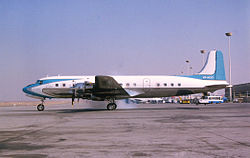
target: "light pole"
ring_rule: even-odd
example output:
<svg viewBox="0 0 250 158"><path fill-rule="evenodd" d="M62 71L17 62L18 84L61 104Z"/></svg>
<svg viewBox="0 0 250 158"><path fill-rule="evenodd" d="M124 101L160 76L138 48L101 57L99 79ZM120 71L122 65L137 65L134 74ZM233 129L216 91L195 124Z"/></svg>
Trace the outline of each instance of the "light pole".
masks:
<svg viewBox="0 0 250 158"><path fill-rule="evenodd" d="M203 66L202 64L203 67L205 63L204 64L204 60L205 50L200 50L200 51L202 55L202 62Z"/></svg>
<svg viewBox="0 0 250 158"><path fill-rule="evenodd" d="M190 67L190 75L194 74L193 73L192 69L193 69L190 65L189 69Z"/></svg>
<svg viewBox="0 0 250 158"><path fill-rule="evenodd" d="M189 75L189 66L190 68L189 63L191 61L187 60L186 61L187 65L188 63L187 70L187 75Z"/></svg>
<svg viewBox="0 0 250 158"><path fill-rule="evenodd" d="M228 32L224 34L228 37L228 44L229 58L229 88L230 102L232 102L232 89L231 74L231 61L230 46L230 42L232 34L231 32Z"/></svg>

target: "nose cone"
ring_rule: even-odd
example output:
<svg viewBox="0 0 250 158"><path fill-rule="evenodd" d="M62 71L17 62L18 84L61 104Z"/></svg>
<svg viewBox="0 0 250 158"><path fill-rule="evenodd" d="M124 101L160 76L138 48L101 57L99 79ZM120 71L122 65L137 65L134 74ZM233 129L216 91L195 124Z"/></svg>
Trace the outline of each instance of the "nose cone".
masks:
<svg viewBox="0 0 250 158"><path fill-rule="evenodd" d="M30 88L31 85L29 85L23 88L23 92L29 94L31 93Z"/></svg>
<svg viewBox="0 0 250 158"><path fill-rule="evenodd" d="M39 99L50 98L36 91L35 88L35 87L39 86L36 84L32 84L30 85L29 85L25 87L22 89L24 93L28 94L26 95L33 98Z"/></svg>

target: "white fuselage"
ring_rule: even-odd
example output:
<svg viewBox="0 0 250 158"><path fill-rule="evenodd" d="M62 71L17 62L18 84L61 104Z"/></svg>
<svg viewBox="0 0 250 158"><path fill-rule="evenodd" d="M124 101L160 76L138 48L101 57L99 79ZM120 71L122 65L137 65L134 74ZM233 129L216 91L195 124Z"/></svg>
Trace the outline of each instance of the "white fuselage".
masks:
<svg viewBox="0 0 250 158"><path fill-rule="evenodd" d="M205 80L186 77L180 76L112 76L130 95L130 97L138 98L155 97L162 97L184 95L196 93L205 93L211 91L215 91L215 90L223 88L229 84L224 80ZM65 95L59 96L55 96L44 93L43 90L45 88L71 88L78 83L84 83L85 81L93 83L95 82L95 76L55 76L51 77L42 78L35 84L28 86L28 95L32 97L41 98L65 98ZM40 81L43 84L39 84Z"/></svg>
<svg viewBox="0 0 250 158"><path fill-rule="evenodd" d="M214 92L216 90L224 88L229 84L226 81L223 56L222 51L213 50L208 53L207 61L201 71L193 75L187 76L105 76L101 75L93 76L56 76L43 78L39 80L34 84L29 85L23 88L23 90L28 96L41 99L42 101L47 98L72 98L72 106L74 103L74 99L77 98L87 99L97 101L108 101L107 110L115 110L117 107L114 100L129 98L155 98L173 96L180 96L198 93ZM39 104L36 108L40 111L44 110L44 104Z"/></svg>

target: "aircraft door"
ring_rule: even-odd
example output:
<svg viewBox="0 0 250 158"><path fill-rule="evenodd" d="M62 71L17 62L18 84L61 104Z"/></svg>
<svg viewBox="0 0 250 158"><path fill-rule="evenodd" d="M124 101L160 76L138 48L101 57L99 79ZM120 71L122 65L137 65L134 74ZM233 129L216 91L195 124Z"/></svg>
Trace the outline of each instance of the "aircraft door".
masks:
<svg viewBox="0 0 250 158"><path fill-rule="evenodd" d="M150 89L149 90L150 86L150 79L146 78L144 78L143 81L143 87L145 92L148 92Z"/></svg>

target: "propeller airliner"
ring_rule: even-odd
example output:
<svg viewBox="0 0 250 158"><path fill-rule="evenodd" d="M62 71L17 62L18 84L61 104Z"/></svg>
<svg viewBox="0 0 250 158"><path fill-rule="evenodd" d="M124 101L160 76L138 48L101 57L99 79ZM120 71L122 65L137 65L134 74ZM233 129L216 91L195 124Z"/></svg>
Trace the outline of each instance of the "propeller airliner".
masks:
<svg viewBox="0 0 250 158"><path fill-rule="evenodd" d="M44 111L44 99L63 98L72 98L72 106L75 99L86 99L96 101L108 101L107 108L109 110L115 110L117 106L115 101L119 99L136 98L154 98L159 97L180 96L198 93L203 93L205 96L208 92L212 92L224 88L229 85L226 80L225 73L223 55L221 51L213 50L209 52L209 53L205 64L201 71L193 75L167 76L107 76L103 75L91 76L56 76L41 78L35 83L27 86L23 88L23 91L30 97L36 98L41 100L41 104L37 106L38 111Z"/></svg>

